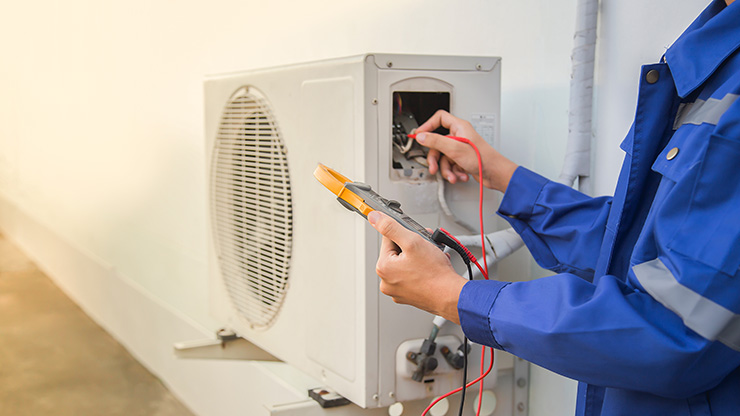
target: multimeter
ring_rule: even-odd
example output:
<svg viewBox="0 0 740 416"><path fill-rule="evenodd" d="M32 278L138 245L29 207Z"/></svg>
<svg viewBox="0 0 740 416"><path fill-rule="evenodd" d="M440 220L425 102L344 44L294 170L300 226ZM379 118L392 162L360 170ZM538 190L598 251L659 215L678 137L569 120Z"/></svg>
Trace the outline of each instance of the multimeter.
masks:
<svg viewBox="0 0 740 416"><path fill-rule="evenodd" d="M323 164L319 164L314 173L315 178L337 196L337 200L346 208L357 213L366 219L369 213L376 210L388 215L406 228L420 235L425 239L439 248L444 249L443 245L435 241L432 234L424 227L405 214L401 208L401 204L397 201L384 198L372 190L371 186L360 182L354 182Z"/></svg>

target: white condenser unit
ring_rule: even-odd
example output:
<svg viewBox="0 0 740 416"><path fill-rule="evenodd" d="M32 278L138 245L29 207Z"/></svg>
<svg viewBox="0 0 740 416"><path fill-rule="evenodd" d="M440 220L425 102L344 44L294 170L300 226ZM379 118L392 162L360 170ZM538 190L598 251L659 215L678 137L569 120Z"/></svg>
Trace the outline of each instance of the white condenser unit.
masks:
<svg viewBox="0 0 740 416"><path fill-rule="evenodd" d="M419 155L408 157L403 138L440 108L471 121L489 143L499 145L500 59L492 57L467 57L370 54L360 56L215 76L206 79L205 93L210 216L210 298L213 314L238 334L282 360L298 368L361 407L384 407L391 403L437 396L461 385L462 372L453 368L439 352L445 345L455 352L464 337L456 324L443 325L437 340L437 369L413 377L418 366L407 358L408 352L417 352L432 328L432 315L407 306L399 305L380 293L375 267L381 241L377 232L361 217L345 209L312 175L319 162L351 179L369 184L383 197L399 201L404 212L428 228L444 227L455 233L468 233L453 217L443 212L440 201L444 201L455 216L477 225L478 182L443 186L426 170ZM488 192L485 197L486 231L493 231L497 195ZM474 347L471 354L471 376L478 367L479 349Z"/></svg>

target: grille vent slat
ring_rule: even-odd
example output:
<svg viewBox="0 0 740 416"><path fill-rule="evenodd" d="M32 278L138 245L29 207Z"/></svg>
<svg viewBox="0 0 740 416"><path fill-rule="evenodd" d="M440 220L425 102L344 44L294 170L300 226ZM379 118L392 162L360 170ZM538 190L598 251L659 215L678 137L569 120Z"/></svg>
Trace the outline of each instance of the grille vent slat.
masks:
<svg viewBox="0 0 740 416"><path fill-rule="evenodd" d="M225 108L217 131L211 171L211 210L221 275L230 300L242 319L246 320L253 328L268 327L278 314L287 290L291 254L293 226L290 180L285 147L275 120L267 102L257 90L244 88L235 94Z"/></svg>
<svg viewBox="0 0 740 416"><path fill-rule="evenodd" d="M220 234L221 238L226 238L231 235L233 235L235 230L240 230L245 229L251 232L261 232L261 230L252 223L248 223L242 224L238 222L227 223L228 228L224 228L227 234ZM263 240L267 242L272 243L275 245L281 245L285 243L290 236L288 233L281 233L277 229L276 231L264 232L264 236ZM265 251L283 254L282 250L271 248L265 248ZM251 241L238 236L233 242L238 242Z"/></svg>

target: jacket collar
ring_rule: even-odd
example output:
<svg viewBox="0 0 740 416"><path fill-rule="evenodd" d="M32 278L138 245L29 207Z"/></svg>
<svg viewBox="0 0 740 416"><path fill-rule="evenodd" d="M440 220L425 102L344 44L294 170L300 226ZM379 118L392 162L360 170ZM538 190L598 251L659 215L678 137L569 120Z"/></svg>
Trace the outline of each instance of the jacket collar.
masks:
<svg viewBox="0 0 740 416"><path fill-rule="evenodd" d="M679 97L685 97L690 94L706 81L713 72L735 51L740 47L740 0L736 1L727 7L723 0L714 0L697 18L666 52L665 57L667 63L671 71Z"/></svg>

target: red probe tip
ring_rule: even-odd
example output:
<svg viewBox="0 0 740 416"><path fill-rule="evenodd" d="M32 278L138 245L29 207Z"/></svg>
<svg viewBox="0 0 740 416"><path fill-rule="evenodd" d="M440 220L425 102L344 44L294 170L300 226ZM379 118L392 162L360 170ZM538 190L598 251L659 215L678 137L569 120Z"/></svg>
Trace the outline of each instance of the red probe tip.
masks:
<svg viewBox="0 0 740 416"><path fill-rule="evenodd" d="M416 139L416 134L407 134L407 138L408 137L412 139Z"/></svg>

